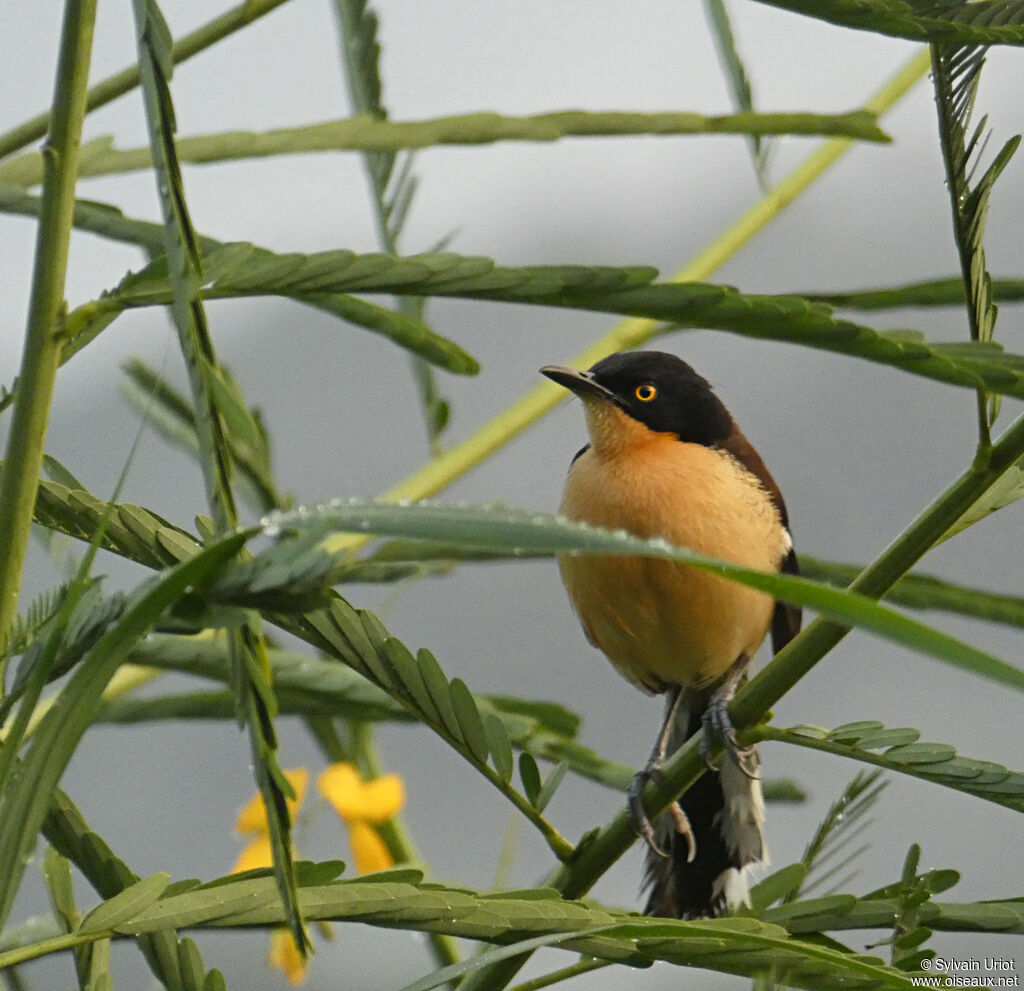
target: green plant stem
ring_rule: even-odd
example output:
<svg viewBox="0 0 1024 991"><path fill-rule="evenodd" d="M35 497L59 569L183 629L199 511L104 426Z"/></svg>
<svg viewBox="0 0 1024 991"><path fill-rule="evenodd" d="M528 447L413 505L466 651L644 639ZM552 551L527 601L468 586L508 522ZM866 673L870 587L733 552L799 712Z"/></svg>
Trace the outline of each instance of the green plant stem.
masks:
<svg viewBox="0 0 1024 991"><path fill-rule="evenodd" d="M62 347L62 318L65 310L64 293L81 131L84 114L97 0L68 0L65 8L50 130L44 152L45 172L30 305L20 376L21 387L15 407L0 486L0 516L5 530L0 543L0 641L16 615L22 570L28 541L49 416ZM5 668L0 662L0 680Z"/></svg>
<svg viewBox="0 0 1024 991"><path fill-rule="evenodd" d="M1019 418L986 454L980 457L904 530L850 585L851 590L878 599L929 551L951 527L1024 453L1024 417ZM730 711L737 726L750 725L759 720L846 635L848 627L820 618L810 624L737 694ZM555 870L545 883L569 898L582 897L636 839L623 809L615 818L578 845L575 858ZM671 800L689 788L706 769L699 751L699 733L681 748L666 765L660 779L644 792L644 806L651 817L661 814ZM503 962L470 977L462 986L463 991L494 990L505 987L526 959L522 957Z"/></svg>
<svg viewBox="0 0 1024 991"><path fill-rule="evenodd" d="M68 933L35 942L9 950L4 954L4 969L50 954L89 944L103 938L108 938L117 934L102 931L82 935L74 933Z"/></svg>
<svg viewBox="0 0 1024 991"><path fill-rule="evenodd" d="M274 10L289 0L246 0L240 4L175 42L172 52L174 65L183 62ZM126 68L89 88L86 97L86 112L90 112L110 102L135 88L140 83L140 68L137 64ZM0 158L19 151L45 135L50 124L51 114L45 111L0 136Z"/></svg>

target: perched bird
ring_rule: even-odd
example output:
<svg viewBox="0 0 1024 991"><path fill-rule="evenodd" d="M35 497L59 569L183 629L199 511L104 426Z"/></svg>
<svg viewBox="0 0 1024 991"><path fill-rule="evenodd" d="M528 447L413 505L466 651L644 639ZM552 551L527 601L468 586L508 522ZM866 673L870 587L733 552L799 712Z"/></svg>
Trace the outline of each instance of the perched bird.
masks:
<svg viewBox="0 0 1024 991"><path fill-rule="evenodd" d="M752 589L687 565L654 558L581 554L559 557L560 574L589 641L631 682L653 693L667 693L666 718L651 757L628 790L631 821L648 843L646 882L650 888L646 914L686 918L713 916L748 900L746 868L765 859L762 825L764 813L755 751L738 747L727 707L770 628L776 652L800 630L800 611ZM763 462L706 381L678 357L661 351L614 353L586 371L547 365L540 372L582 399L590 442L572 459L560 511L568 518L646 538L658 537L700 553L766 571L798 572L782 496ZM666 755L699 730L706 760L717 737L728 753L720 768L710 770L652 826L642 807L641 794L649 778L656 777Z"/></svg>

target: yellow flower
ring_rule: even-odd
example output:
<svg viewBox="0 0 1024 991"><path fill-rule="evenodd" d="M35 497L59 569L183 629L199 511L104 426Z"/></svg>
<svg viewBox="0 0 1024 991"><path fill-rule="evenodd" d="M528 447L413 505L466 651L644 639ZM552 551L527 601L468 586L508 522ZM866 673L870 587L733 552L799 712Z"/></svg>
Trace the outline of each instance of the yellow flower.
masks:
<svg viewBox="0 0 1024 991"><path fill-rule="evenodd" d="M232 874L272 866L273 857L265 804L261 794L257 793L241 810L236 820L236 829L239 834L252 837L232 868ZM270 934L267 961L268 966L282 970L291 985L301 984L306 978L306 966L289 930L281 927ZM287 803L290 819L294 819L303 801L309 773L302 768L283 772L295 793L294 799L288 799Z"/></svg>
<svg viewBox="0 0 1024 991"><path fill-rule="evenodd" d="M385 844L372 824L387 821L400 811L405 801L404 786L399 775L390 774L367 782L363 781L357 769L349 763L336 763L323 771L318 779L318 788L349 828L349 838L355 867L358 873L370 873L391 867L394 862Z"/></svg>
<svg viewBox="0 0 1024 991"><path fill-rule="evenodd" d="M295 986L303 983L307 975L306 966L299 953L291 934L287 929L281 928L273 931L270 936L268 948L267 967L279 969L283 972L291 985Z"/></svg>

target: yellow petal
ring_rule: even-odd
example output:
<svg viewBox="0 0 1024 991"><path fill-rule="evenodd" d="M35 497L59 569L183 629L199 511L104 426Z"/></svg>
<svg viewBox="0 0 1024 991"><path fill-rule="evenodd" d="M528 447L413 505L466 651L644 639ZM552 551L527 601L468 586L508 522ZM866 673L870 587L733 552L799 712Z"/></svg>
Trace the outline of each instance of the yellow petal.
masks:
<svg viewBox="0 0 1024 991"><path fill-rule="evenodd" d="M331 765L322 772L318 779L318 789L344 820L361 819L362 797L364 787L358 771L352 764L342 762Z"/></svg>
<svg viewBox="0 0 1024 991"><path fill-rule="evenodd" d="M241 810L236 820L236 830L242 835L268 832L268 827L265 804L261 794L257 793ZM303 801L309 773L303 767L284 771L284 776L295 792L295 798L287 800L289 815L293 821Z"/></svg>
<svg viewBox="0 0 1024 991"><path fill-rule="evenodd" d="M394 865L394 861L385 844L373 827L363 821L355 821L350 824L349 829L350 844L357 873L364 874L384 870Z"/></svg>
<svg viewBox="0 0 1024 991"><path fill-rule="evenodd" d="M243 850L232 869L230 873L238 873L250 870L272 866L272 849L269 835L264 834L254 837Z"/></svg>
<svg viewBox="0 0 1024 991"><path fill-rule="evenodd" d="M284 972L290 984L294 986L303 983L306 977L306 966L295 944L291 934L287 929L276 929L270 934L267 961L268 967L279 969Z"/></svg>
<svg viewBox="0 0 1024 991"><path fill-rule="evenodd" d="M381 822L390 819L402 809L405 803L404 783L397 774L388 774L366 784L363 793L363 818L375 822Z"/></svg>
<svg viewBox="0 0 1024 991"><path fill-rule="evenodd" d="M395 815L404 805L404 788L401 778L393 773L364 784L355 766L347 763L337 763L326 768L318 778L318 789L347 823L358 820L383 821Z"/></svg>

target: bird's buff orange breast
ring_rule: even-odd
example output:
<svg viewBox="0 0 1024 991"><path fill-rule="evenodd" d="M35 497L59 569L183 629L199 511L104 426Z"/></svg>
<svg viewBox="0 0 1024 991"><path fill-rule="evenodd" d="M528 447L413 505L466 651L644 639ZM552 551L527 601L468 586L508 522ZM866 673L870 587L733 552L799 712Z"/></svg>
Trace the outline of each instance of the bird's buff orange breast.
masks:
<svg viewBox="0 0 1024 991"><path fill-rule="evenodd" d="M704 554L762 570L776 571L789 546L775 506L759 482L727 453L642 429L627 439L616 429L617 444L588 449L571 467L561 510L569 518L647 538L657 537ZM588 637L629 680L659 690L670 684L701 685L715 681L742 653L753 656L769 629L774 602L769 596L689 566L651 558L568 554L559 559L561 575Z"/></svg>

